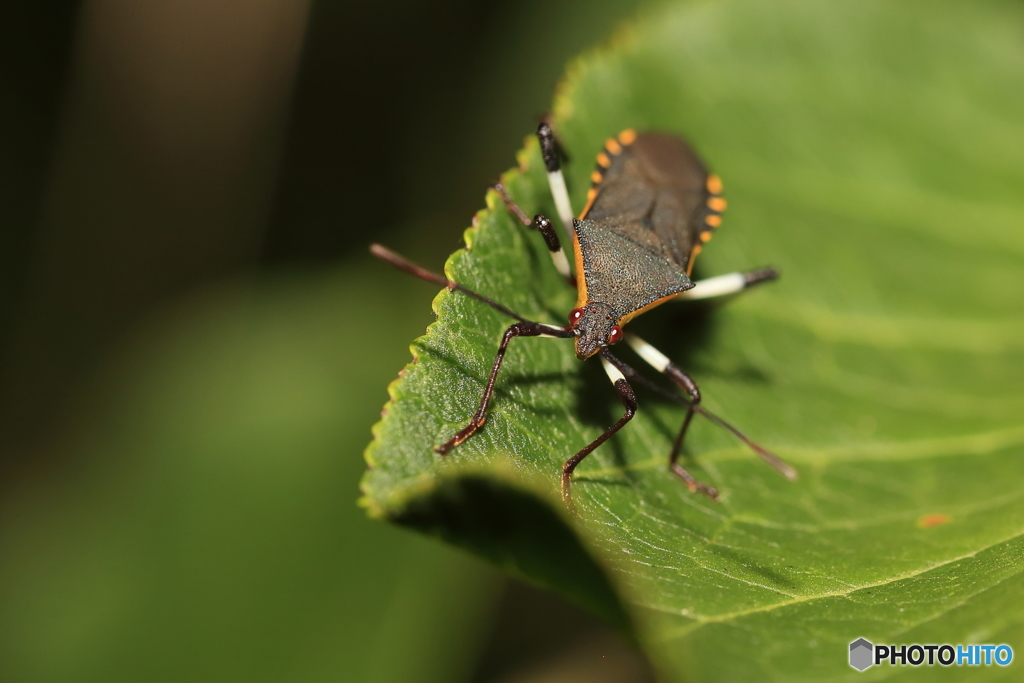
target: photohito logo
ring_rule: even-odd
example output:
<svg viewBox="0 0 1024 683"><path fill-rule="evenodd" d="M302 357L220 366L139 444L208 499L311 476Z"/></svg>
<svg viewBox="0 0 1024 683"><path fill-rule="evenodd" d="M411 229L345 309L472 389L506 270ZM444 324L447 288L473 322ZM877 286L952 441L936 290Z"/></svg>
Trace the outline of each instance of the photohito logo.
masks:
<svg viewBox="0 0 1024 683"><path fill-rule="evenodd" d="M927 644L895 645L875 645L864 638L859 638L849 644L849 665L859 671L863 671L872 666L887 662L890 666L903 665L919 666L923 664L947 666L989 666L993 665L1006 666L1013 661L1013 649L1007 644L994 645L990 644L974 645Z"/></svg>

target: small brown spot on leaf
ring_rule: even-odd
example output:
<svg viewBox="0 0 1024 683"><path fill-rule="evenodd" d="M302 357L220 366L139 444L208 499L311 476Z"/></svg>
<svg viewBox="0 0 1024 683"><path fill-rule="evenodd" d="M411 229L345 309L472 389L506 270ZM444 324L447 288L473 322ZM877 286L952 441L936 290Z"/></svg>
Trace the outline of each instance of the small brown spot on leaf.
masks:
<svg viewBox="0 0 1024 683"><path fill-rule="evenodd" d="M946 514L928 514L920 518L917 522L917 526L924 528L928 528L942 525L947 523L951 520L951 516Z"/></svg>

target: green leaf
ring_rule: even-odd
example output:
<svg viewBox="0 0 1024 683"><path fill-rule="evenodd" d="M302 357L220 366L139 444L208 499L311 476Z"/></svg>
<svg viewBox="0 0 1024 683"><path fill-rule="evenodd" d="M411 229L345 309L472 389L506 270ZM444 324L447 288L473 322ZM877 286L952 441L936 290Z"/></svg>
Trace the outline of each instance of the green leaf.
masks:
<svg viewBox="0 0 1024 683"><path fill-rule="evenodd" d="M876 643L1021 643L1024 632L1024 231L1024 52L1022 7L1008 3L896 3L850 1L687 3L628 27L608 46L574 63L554 105L555 127L571 158L568 175L575 206L581 207L595 154L605 138L625 128L671 130L687 136L724 181L730 205L724 226L699 259L698 276L773 264L783 272L781 281L715 305L663 306L633 324L700 382L707 405L798 467L801 481L790 484L721 430L698 419L685 447L692 473L723 491L720 504L690 493L664 466L682 410L640 389L637 419L584 461L573 480L579 517L568 515L557 496L560 465L621 415L621 406L596 363L579 364L567 342L546 338L513 341L486 426L442 461L431 449L463 427L475 409L507 318L457 293L441 292L434 303L439 320L411 347L416 360L390 388L392 400L369 448L364 504L375 514L440 535L615 617L625 610L634 633L669 680L829 680L859 675L847 665L848 643L862 636ZM448 275L533 319L560 323L575 300L547 260L541 239L510 219L493 191L466 236L467 247L448 260ZM504 178L525 211L554 213L534 140ZM879 666L869 676L950 676L943 668ZM1007 668L960 670L982 679L1007 675ZM591 561L603 571L607 584L583 568Z"/></svg>

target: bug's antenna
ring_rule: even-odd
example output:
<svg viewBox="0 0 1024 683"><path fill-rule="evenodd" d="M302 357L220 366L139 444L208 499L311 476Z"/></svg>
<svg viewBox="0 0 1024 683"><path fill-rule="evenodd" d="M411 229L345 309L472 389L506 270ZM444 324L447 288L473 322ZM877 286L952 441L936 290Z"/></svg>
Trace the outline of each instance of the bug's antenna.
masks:
<svg viewBox="0 0 1024 683"><path fill-rule="evenodd" d="M770 451L748 437L740 430L728 422L709 411L700 404L693 404L683 396L665 389L656 383L634 371L625 373L632 380L675 402L687 405L693 405L694 411L702 414L713 423L726 430L742 441L770 465L790 481L796 481L799 477L797 470Z"/></svg>
<svg viewBox="0 0 1024 683"><path fill-rule="evenodd" d="M441 275L428 270L408 260L380 244L374 243L369 247L372 254L396 268L426 281L434 283L446 288L451 291L460 291L473 298L521 322L531 322L502 305L479 293L453 281Z"/></svg>

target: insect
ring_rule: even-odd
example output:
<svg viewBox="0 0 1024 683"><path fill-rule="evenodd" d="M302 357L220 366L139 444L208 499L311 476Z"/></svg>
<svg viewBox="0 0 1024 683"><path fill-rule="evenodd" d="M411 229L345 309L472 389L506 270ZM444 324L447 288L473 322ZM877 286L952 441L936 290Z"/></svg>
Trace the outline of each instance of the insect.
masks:
<svg viewBox="0 0 1024 683"><path fill-rule="evenodd" d="M678 136L625 130L606 141L598 156L585 206L575 219L560 165L559 148L549 124L543 122L536 131L556 208L574 253L574 273L551 221L541 214L529 219L499 183L497 187L510 211L524 224L541 232L558 272L577 289L578 299L565 327L527 320L491 299L410 262L378 244L370 248L376 256L416 276L466 294L517 320L507 329L500 344L478 408L465 427L434 450L443 456L470 437L484 424L506 350L513 338L542 336L574 340L576 356L583 361L597 355L625 407L624 415L593 441L563 463L561 477L562 498L571 503L571 477L580 462L633 418L638 406L630 381L652 384L610 351L611 347L623 341L642 359L671 380L686 396L671 393L688 407L669 455L668 468L692 490L718 500L718 490L697 480L678 463L680 450L693 417L698 412L736 436L791 481L797 478L796 470L725 421L703 408L697 383L663 354L638 336L622 329L632 318L673 299L701 299L731 294L778 276L772 268L723 275L695 282L690 278L696 257L721 223L726 204L719 177L709 173L690 146Z"/></svg>

